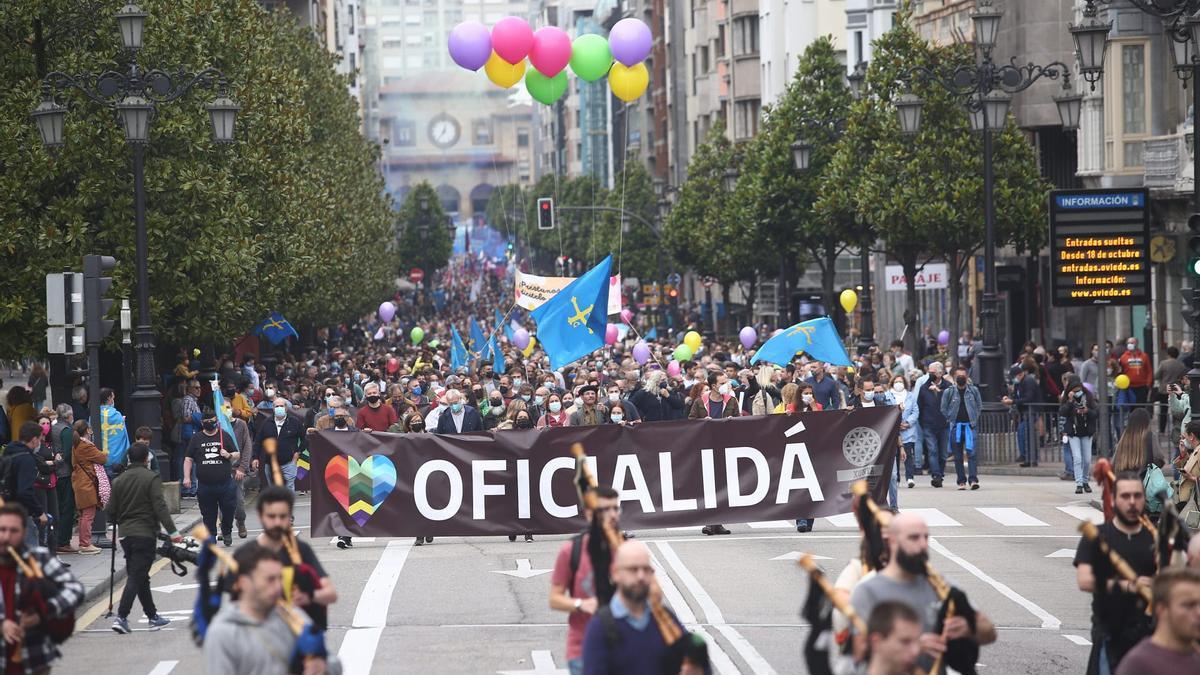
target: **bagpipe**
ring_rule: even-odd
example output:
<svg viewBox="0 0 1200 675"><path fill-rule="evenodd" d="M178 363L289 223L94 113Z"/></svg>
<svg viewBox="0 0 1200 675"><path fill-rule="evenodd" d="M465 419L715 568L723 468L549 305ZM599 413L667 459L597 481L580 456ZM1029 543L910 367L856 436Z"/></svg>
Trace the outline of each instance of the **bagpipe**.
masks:
<svg viewBox="0 0 1200 675"><path fill-rule="evenodd" d="M1184 564L1186 551L1191 538L1191 534L1174 503L1169 499L1163 490L1157 496L1163 507L1157 525L1144 513L1139 515L1140 523L1152 534L1155 551L1156 568L1159 572L1172 566ZM1097 462L1092 475L1102 488L1102 503L1105 522L1111 522L1113 515L1113 494L1115 490L1115 475L1108 460L1101 457ZM1115 555L1119 561L1119 556L1110 550L1104 553L1112 559ZM1090 536L1086 534L1090 540L1097 541L1098 534Z"/></svg>
<svg viewBox="0 0 1200 675"><path fill-rule="evenodd" d="M625 540L624 535L601 515L595 512L596 498L594 491L597 481L587 465L585 452L581 443L574 443L571 450L576 460L576 472L575 483L581 507L593 511L588 548L595 578L596 598L600 607L604 607L611 599L614 589L609 573L615 552ZM663 604L661 588L655 578L651 578L648 600L651 615L667 648L662 665L662 672L666 675L678 675L685 665L708 671L707 644L698 636L685 631Z"/></svg>
<svg viewBox="0 0 1200 675"><path fill-rule="evenodd" d="M1095 463L1092 474L1093 479L1100 485L1102 493L1101 501L1105 522L1111 521L1114 515L1114 496L1116 478L1111 464L1107 458L1099 458ZM1154 524L1146 514L1142 513L1139 518L1143 526L1147 528L1155 537L1157 542L1158 531Z"/></svg>
<svg viewBox="0 0 1200 675"><path fill-rule="evenodd" d="M311 597L320 584L319 576L313 567L303 562L295 536L294 531L289 528L283 539L283 543L288 555L291 566L285 566L283 584L285 600L290 603L295 590L299 589ZM271 474L275 485L285 485L278 459L276 438L265 438L263 442L263 448L269 457L271 468Z"/></svg>
<svg viewBox="0 0 1200 675"><path fill-rule="evenodd" d="M200 587L194 607L191 626L194 640L201 646L208 628L220 608L222 597L219 581L216 585L209 579L212 570L219 561L229 573L237 574L238 565L229 552L217 546L215 536L201 523L192 530L192 537L202 543L197 563L197 577ZM303 673L305 662L315 658L327 659L328 654L324 640L324 631L317 629L309 618L290 603L281 598L274 609L297 637L288 672Z"/></svg>
<svg viewBox="0 0 1200 675"><path fill-rule="evenodd" d="M74 634L75 627L75 615L73 610L57 617L51 616L49 606L46 599L54 594L51 581L46 578L42 566L36 557L31 553L24 557L14 548L9 548L9 553L23 576L21 591L21 605L17 609L21 612L32 612L39 617L39 626L44 635L55 644L61 644ZM18 664L23 657L20 642L11 647L9 660Z"/></svg>

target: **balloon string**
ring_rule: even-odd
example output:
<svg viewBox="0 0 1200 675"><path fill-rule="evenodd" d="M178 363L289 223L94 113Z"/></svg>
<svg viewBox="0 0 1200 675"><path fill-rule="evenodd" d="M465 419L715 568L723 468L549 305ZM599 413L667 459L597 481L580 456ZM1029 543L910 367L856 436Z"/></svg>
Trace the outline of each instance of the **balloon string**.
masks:
<svg viewBox="0 0 1200 675"><path fill-rule="evenodd" d="M622 319L623 322L634 332L638 339L644 341L644 337L632 323ZM655 352L652 348L650 352L653 359L662 366L664 371L667 369L666 364ZM648 348L650 343L646 343Z"/></svg>
<svg viewBox="0 0 1200 675"><path fill-rule="evenodd" d="M626 191L626 180L628 172L628 127L629 123L628 114L628 103L623 102L622 107L624 146L622 154L622 182L620 207L621 211L620 218L618 223L619 237L618 266L618 276L621 275L623 260L623 242L624 224L625 220L624 211Z"/></svg>

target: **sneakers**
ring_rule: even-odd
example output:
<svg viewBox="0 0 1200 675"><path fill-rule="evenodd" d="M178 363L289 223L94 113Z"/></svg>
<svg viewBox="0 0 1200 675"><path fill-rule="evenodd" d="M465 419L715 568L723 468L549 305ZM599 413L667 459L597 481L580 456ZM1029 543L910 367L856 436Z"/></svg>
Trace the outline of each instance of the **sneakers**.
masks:
<svg viewBox="0 0 1200 675"><path fill-rule="evenodd" d="M76 552L80 555L95 555L100 553L103 551L100 548L89 544L89 546L79 547Z"/></svg>
<svg viewBox="0 0 1200 675"><path fill-rule="evenodd" d="M237 534L240 539L244 539L248 537L248 532L244 521L237 523Z"/></svg>
<svg viewBox="0 0 1200 675"><path fill-rule="evenodd" d="M1075 490L1075 494L1082 494L1084 493L1084 489L1082 485L1077 485Z"/></svg>
<svg viewBox="0 0 1200 675"><path fill-rule="evenodd" d="M961 491L965 491L967 490L967 486L964 482L963 484L958 484L957 489L957 490Z"/></svg>
<svg viewBox="0 0 1200 675"><path fill-rule="evenodd" d="M416 537L414 546L422 546L424 542L424 538L422 537ZM340 546L340 541L339 544Z"/></svg>
<svg viewBox="0 0 1200 675"><path fill-rule="evenodd" d="M524 535L524 541L528 543L529 542L533 542L534 540L533 535L528 533Z"/></svg>
<svg viewBox="0 0 1200 675"><path fill-rule="evenodd" d="M978 482L975 482L970 484L970 488L972 491L977 490L981 487L980 486Z"/></svg>
<svg viewBox="0 0 1200 675"><path fill-rule="evenodd" d="M943 479L939 477L935 477L931 479L931 486L935 488L941 488L943 483Z"/></svg>
<svg viewBox="0 0 1200 675"><path fill-rule="evenodd" d="M118 617L114 619L111 629L117 634L126 635L131 633L131 629L126 618Z"/></svg>
<svg viewBox="0 0 1200 675"><path fill-rule="evenodd" d="M911 477L907 481L907 487L911 489L912 488L914 488L916 483L915 482Z"/></svg>
<svg viewBox="0 0 1200 675"><path fill-rule="evenodd" d="M1088 483L1083 484L1083 489L1085 493L1092 493L1092 489Z"/></svg>
<svg viewBox="0 0 1200 675"><path fill-rule="evenodd" d="M155 630L163 627L171 623L170 619L167 618L160 615L156 615L148 618L148 623L150 628Z"/></svg>
<svg viewBox="0 0 1200 675"><path fill-rule="evenodd" d="M222 541L225 547L228 548L232 546L232 533L226 533L222 535Z"/></svg>
<svg viewBox="0 0 1200 675"><path fill-rule="evenodd" d="M60 554L73 554L78 552L78 549L69 545L64 546L60 546L56 548L56 552Z"/></svg>
<svg viewBox="0 0 1200 675"><path fill-rule="evenodd" d="M340 549L344 550L352 547L351 537L338 537L337 546Z"/></svg>

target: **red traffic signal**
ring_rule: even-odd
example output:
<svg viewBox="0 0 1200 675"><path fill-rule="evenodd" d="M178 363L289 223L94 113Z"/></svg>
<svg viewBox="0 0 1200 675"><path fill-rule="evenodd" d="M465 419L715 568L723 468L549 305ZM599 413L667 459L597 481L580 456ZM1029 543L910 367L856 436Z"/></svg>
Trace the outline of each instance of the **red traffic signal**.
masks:
<svg viewBox="0 0 1200 675"><path fill-rule="evenodd" d="M552 198L541 198L537 199L538 223L539 230L550 230L554 229L554 207Z"/></svg>

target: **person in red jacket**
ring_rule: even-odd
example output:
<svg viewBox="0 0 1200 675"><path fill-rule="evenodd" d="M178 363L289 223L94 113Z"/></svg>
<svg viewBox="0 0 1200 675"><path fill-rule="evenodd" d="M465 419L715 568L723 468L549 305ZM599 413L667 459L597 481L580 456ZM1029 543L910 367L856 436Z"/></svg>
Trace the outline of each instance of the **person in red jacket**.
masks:
<svg viewBox="0 0 1200 675"><path fill-rule="evenodd" d="M1148 399L1148 394L1153 383L1153 367L1149 355L1138 348L1138 339L1131 336L1126 342L1126 349L1119 359L1121 370L1130 380L1129 389L1133 394L1137 403L1146 403Z"/></svg>

